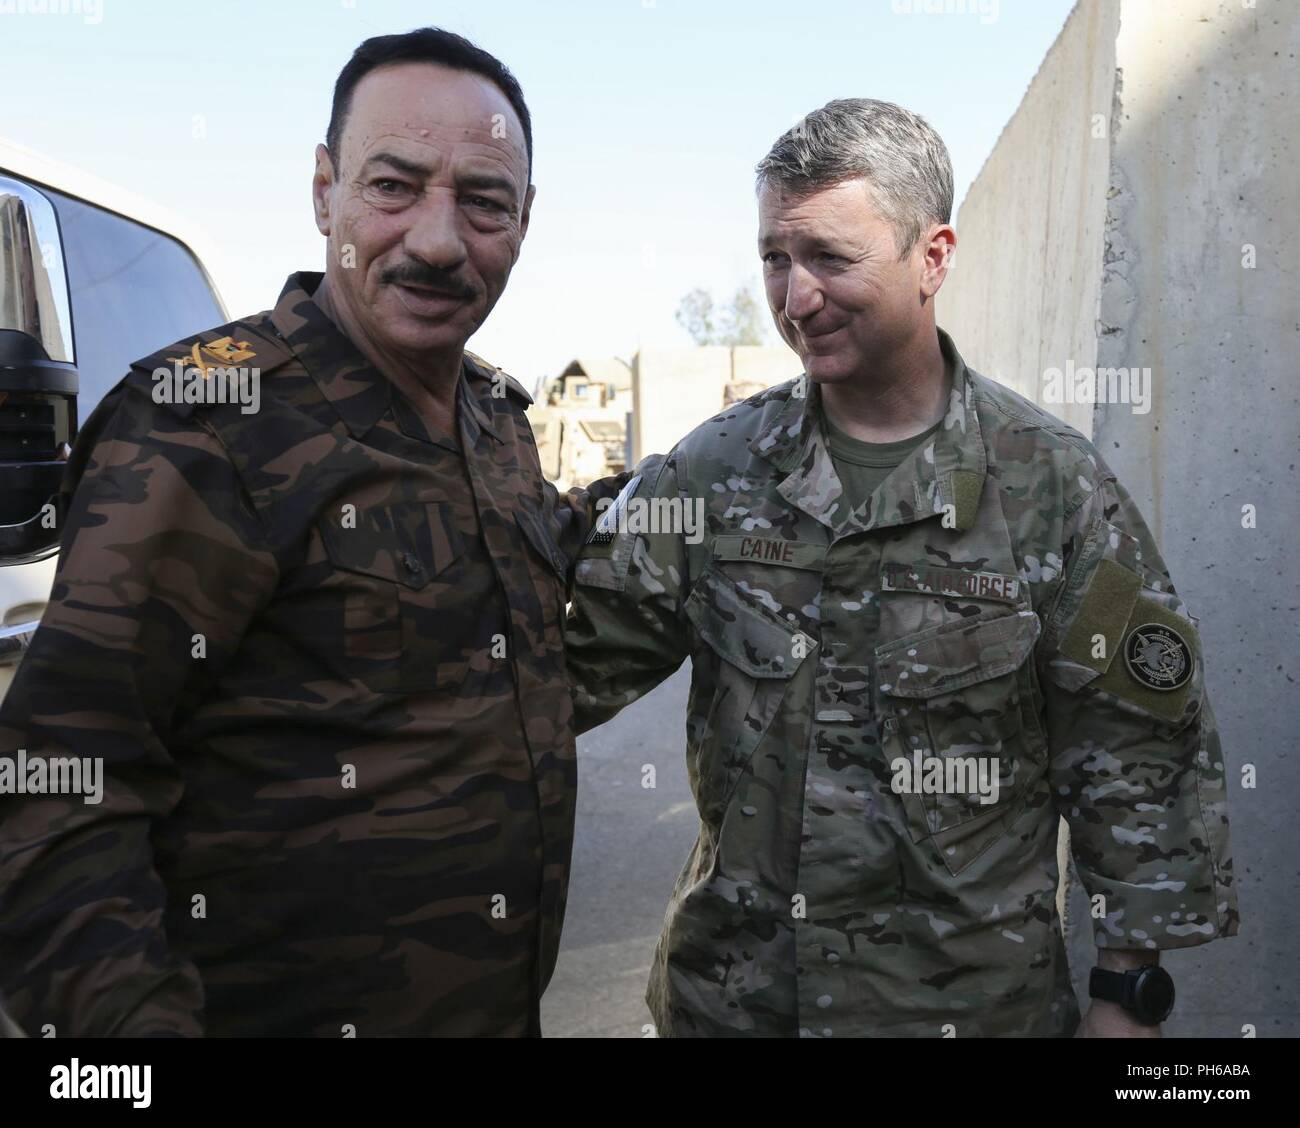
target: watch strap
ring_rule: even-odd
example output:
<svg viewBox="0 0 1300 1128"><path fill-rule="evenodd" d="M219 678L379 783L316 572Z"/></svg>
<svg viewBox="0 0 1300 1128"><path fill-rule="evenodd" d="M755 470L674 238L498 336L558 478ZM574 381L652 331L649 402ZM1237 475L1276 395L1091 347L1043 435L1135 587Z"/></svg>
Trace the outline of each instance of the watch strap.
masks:
<svg viewBox="0 0 1300 1128"><path fill-rule="evenodd" d="M1131 1000L1131 981L1126 973L1094 967L1091 972L1089 983L1089 997L1128 1006Z"/></svg>

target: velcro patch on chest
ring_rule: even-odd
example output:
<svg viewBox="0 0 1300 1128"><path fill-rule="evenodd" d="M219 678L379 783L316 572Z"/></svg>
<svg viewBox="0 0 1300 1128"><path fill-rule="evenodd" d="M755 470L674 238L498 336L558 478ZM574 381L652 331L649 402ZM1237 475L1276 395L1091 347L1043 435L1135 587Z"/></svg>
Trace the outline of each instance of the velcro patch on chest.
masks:
<svg viewBox="0 0 1300 1128"><path fill-rule="evenodd" d="M723 561L744 561L818 571L822 569L826 553L826 547L812 542L793 541L778 537L735 535L723 535L715 538L712 547L714 560Z"/></svg>
<svg viewBox="0 0 1300 1128"><path fill-rule="evenodd" d="M1020 601L1021 581L1016 577L991 572L942 567L926 564L908 565L897 563L886 563L882 569L881 590L888 592L911 592L987 600L1015 604Z"/></svg>

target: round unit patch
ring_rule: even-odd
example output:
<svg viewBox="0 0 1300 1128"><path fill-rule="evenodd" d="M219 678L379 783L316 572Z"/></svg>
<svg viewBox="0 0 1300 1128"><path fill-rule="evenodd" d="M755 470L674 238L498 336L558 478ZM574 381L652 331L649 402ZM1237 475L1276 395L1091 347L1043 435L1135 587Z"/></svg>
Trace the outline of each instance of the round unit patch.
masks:
<svg viewBox="0 0 1300 1128"><path fill-rule="evenodd" d="M1141 684L1155 690L1170 691L1179 689L1190 679L1193 669L1192 652L1185 640L1173 629L1161 624L1149 623L1132 629L1125 643L1125 661L1130 672Z"/></svg>

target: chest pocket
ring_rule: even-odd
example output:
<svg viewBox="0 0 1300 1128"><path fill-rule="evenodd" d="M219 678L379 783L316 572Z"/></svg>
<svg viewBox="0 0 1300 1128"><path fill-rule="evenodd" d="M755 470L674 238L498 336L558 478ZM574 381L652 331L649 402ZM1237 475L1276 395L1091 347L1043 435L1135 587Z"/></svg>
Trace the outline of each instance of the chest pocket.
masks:
<svg viewBox="0 0 1300 1128"><path fill-rule="evenodd" d="M441 502L402 502L384 506L356 506L354 528L339 518L323 518L317 525L334 572L324 583L338 593L342 606L338 643L347 667L343 672L378 691L447 689L464 681L476 637L474 629L475 601L464 596L464 541L455 524L451 507Z"/></svg>
<svg viewBox="0 0 1300 1128"><path fill-rule="evenodd" d="M999 609L974 619L916 633L876 649L882 741L913 841L932 839L951 874L958 874L1001 837L1023 805L1028 782L1045 760L1046 746L1034 702L1032 651L1041 629L1036 613Z"/></svg>
<svg viewBox="0 0 1300 1128"><path fill-rule="evenodd" d="M691 780L702 817L714 826L719 826L743 773L749 770L754 753L775 718L791 681L804 659L816 649L817 642L763 608L749 603L742 597L734 582L710 566L699 576L683 608L699 641L693 657L688 758Z"/></svg>

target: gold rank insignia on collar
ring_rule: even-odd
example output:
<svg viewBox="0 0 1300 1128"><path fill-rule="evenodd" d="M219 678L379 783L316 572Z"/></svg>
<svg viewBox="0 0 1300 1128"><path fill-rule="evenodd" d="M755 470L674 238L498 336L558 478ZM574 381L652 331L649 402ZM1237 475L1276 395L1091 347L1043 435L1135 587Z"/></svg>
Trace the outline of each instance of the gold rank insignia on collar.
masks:
<svg viewBox="0 0 1300 1128"><path fill-rule="evenodd" d="M211 367L200 354L200 349L209 354L222 365L230 365L254 358L256 353L248 347L249 341L236 341L229 335L205 344L195 342L188 357L166 357L169 362L191 365L201 371L205 379L210 376Z"/></svg>

